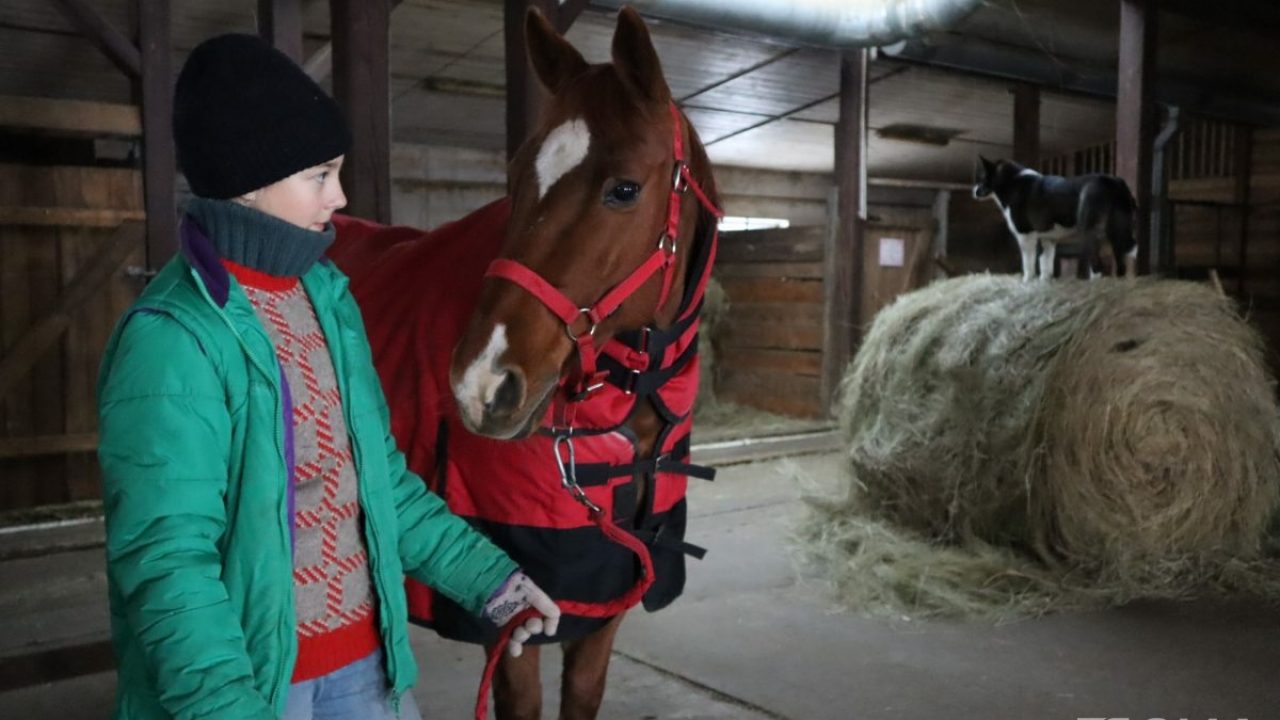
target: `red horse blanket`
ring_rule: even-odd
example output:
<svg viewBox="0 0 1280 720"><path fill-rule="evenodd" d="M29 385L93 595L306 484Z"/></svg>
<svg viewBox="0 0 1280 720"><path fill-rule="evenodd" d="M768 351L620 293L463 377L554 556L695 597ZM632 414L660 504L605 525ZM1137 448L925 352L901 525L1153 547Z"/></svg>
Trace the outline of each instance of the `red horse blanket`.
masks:
<svg viewBox="0 0 1280 720"><path fill-rule="evenodd" d="M510 209L505 199L431 232L401 227L389 227L336 215L337 240L329 255L351 279L351 289L363 313L377 368L392 414L392 430L410 465L449 505L508 552L554 598L603 603L622 594L637 580L638 565L630 552L606 539L585 510L561 484L553 453L553 437L544 430L524 440L500 441L473 435L460 422L448 382L449 359L476 305L487 266L498 255ZM687 464L692 408L698 381L697 352L698 311L715 249L712 239L694 259L678 319L674 327L648 335L651 367L640 374L620 367L611 368L611 382L579 407L576 424L588 432L575 439L577 480L593 503L612 513L615 522L643 539L651 550L656 578L643 602L649 611L665 606L683 591L685 554L701 553L684 542L687 476L709 477L705 469ZM477 643L492 638L497 630L412 579L407 584L411 617L448 637ZM657 443L659 458L638 462L634 438L624 423L638 402L652 400L667 423ZM557 641L579 637L606 621L572 617L564 619ZM640 481L653 491L639 494Z"/></svg>

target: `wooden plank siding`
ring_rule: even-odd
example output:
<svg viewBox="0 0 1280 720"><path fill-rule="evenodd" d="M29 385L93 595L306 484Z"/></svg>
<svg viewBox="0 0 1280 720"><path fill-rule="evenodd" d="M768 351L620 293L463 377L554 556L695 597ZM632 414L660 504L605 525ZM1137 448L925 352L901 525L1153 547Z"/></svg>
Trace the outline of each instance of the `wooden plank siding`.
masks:
<svg viewBox="0 0 1280 720"><path fill-rule="evenodd" d="M74 284L95 258L100 260L119 228L99 221L32 224L17 217L0 218L0 358L12 358L16 343L38 327L49 327L50 313L67 301L67 291L86 299L52 327L66 326L0 399L0 511L100 497L100 478L93 453L96 428L95 384L101 355L116 320L137 295L138 287L119 272L112 272L106 282L93 289ZM141 173L132 169L0 164L0 207L53 209L63 218L142 218L143 195ZM122 250L126 265L144 266L147 248L139 230Z"/></svg>
<svg viewBox="0 0 1280 720"><path fill-rule="evenodd" d="M827 230L823 225L780 229L722 233L714 273L728 297L729 308L720 337L717 370L717 395L727 401L799 417L821 417L824 413L820 400L823 335L823 247Z"/></svg>
<svg viewBox="0 0 1280 720"><path fill-rule="evenodd" d="M723 233L714 273L727 295L729 307L717 340L716 395L728 401L798 417L824 417L827 413L821 396L825 349L823 262L824 225L781 229ZM863 272L855 281L853 290L860 297L860 326L865 327L876 312L904 290L917 286L932 274L920 270L929 266L928 255L932 241L931 216L918 214L916 225L868 223L864 231L867 241L863 254ZM880 267L879 238L892 236L906 241L903 267ZM897 221L911 214L898 213Z"/></svg>
<svg viewBox="0 0 1280 720"><path fill-rule="evenodd" d="M1266 337L1273 371L1280 375L1280 128L1254 130L1252 139L1251 170L1249 189L1249 212L1247 230L1247 252L1243 278L1242 302L1249 311L1251 319Z"/></svg>

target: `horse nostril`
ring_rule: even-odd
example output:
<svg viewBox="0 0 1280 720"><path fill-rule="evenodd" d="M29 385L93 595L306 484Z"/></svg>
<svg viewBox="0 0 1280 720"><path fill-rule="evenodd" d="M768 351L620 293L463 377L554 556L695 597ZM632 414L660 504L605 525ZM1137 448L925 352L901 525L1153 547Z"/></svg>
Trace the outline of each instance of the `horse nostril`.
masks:
<svg viewBox="0 0 1280 720"><path fill-rule="evenodd" d="M518 407L523 400L524 392L522 374L517 371L506 370L501 383L494 394L493 398L485 405L486 412L500 414L509 412Z"/></svg>

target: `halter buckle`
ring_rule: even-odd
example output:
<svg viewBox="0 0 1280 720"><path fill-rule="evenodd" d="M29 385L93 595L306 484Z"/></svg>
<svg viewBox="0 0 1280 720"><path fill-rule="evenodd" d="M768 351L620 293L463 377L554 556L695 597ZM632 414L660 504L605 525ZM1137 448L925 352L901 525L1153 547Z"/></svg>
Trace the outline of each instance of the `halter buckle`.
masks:
<svg viewBox="0 0 1280 720"><path fill-rule="evenodd" d="M677 160L673 168L672 187L672 192L678 194L682 194L688 190L689 185L684 172L687 165L684 161Z"/></svg>
<svg viewBox="0 0 1280 720"><path fill-rule="evenodd" d="M662 251L669 257L674 257L677 249L677 238L664 230L658 238L657 246L658 250ZM670 248L666 248L669 242Z"/></svg>

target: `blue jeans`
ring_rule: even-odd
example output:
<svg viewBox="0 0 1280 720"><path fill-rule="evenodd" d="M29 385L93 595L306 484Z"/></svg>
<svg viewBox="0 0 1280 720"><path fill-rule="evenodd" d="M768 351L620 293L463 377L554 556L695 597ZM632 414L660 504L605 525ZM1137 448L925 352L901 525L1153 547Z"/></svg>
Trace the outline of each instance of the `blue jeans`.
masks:
<svg viewBox="0 0 1280 720"><path fill-rule="evenodd" d="M383 654L380 649L369 656L321 677L294 684L289 689L283 720L421 720L421 715L411 692L402 694L398 715L392 708L389 684L383 665Z"/></svg>

